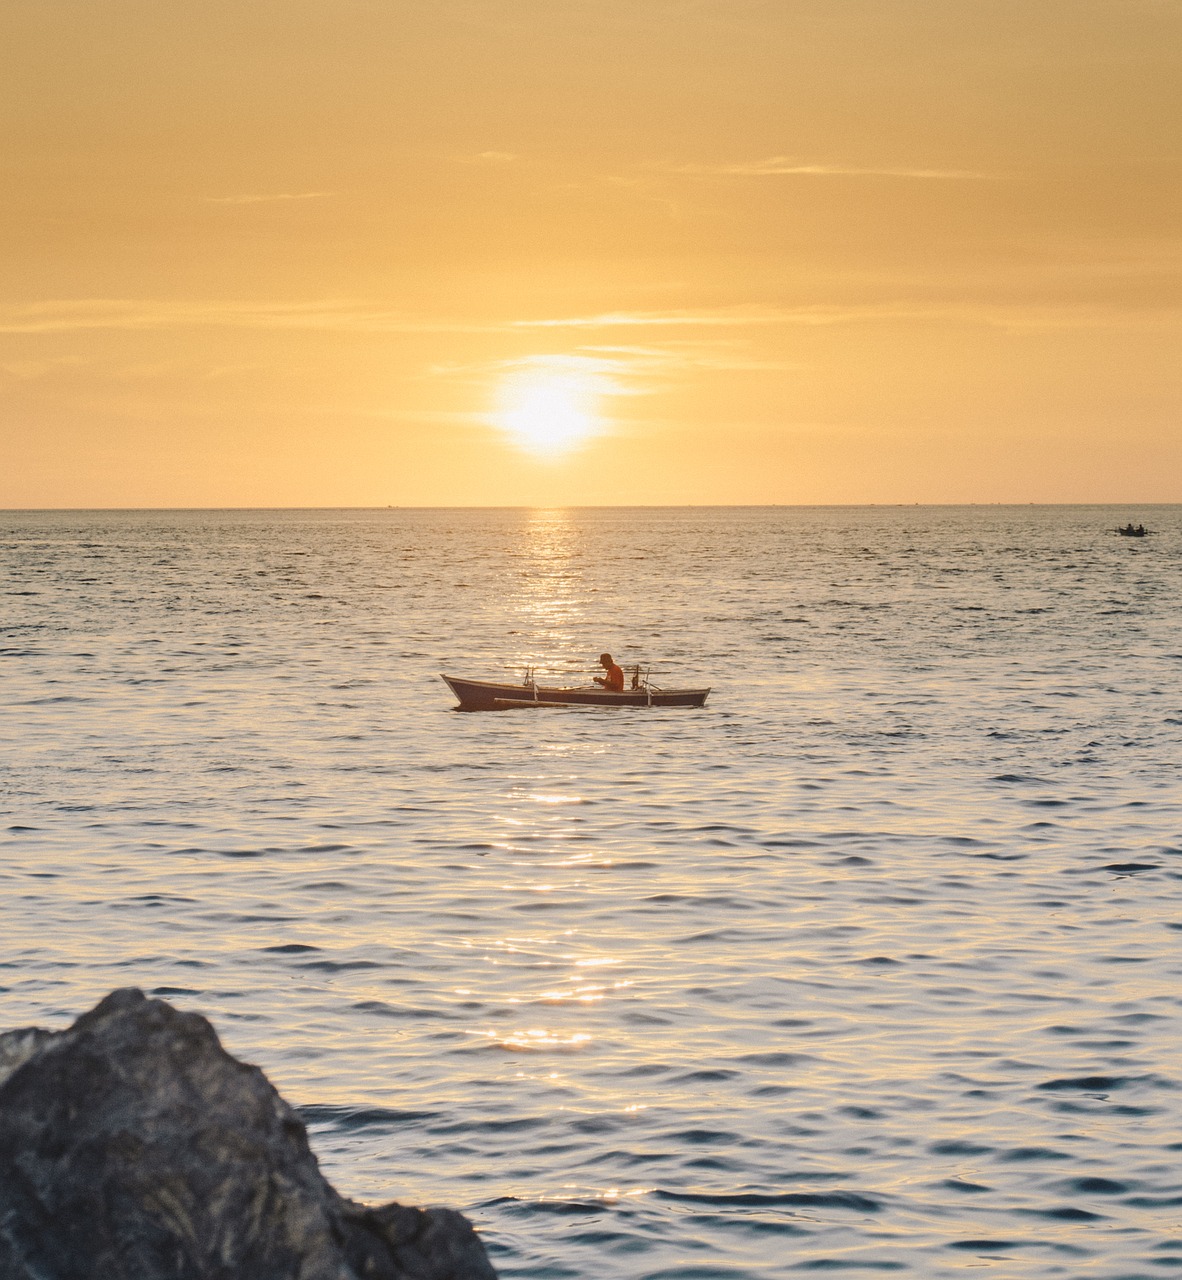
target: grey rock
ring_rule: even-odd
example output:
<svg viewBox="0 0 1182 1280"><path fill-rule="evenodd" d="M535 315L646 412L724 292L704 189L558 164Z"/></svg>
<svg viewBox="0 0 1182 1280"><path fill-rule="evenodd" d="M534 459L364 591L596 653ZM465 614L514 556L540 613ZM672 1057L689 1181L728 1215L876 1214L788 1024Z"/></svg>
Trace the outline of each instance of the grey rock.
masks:
<svg viewBox="0 0 1182 1280"><path fill-rule="evenodd" d="M466 1218L454 1211L389 1204L372 1209L343 1198L326 1182L308 1145L305 1126L259 1070L228 1055L207 1020L126 988L112 993L64 1032L22 1029L0 1035L0 1280L496 1280L482 1245Z"/></svg>

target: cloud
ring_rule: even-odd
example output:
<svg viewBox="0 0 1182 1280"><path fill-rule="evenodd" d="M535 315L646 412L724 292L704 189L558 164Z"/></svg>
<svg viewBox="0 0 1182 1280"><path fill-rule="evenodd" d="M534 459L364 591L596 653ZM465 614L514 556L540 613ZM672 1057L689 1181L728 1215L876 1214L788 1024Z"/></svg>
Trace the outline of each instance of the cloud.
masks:
<svg viewBox="0 0 1182 1280"><path fill-rule="evenodd" d="M567 353L534 354L521 357L435 365L428 370L429 375L481 387L519 380L570 380L593 389L598 396L629 397L650 395L681 384L685 374L719 372L733 373L799 370L802 366L796 362L756 360L745 355L746 340L727 340L669 343L658 346L615 345L582 345Z"/></svg>
<svg viewBox="0 0 1182 1280"><path fill-rule="evenodd" d="M659 357L662 353L640 348L604 348L580 347L573 352L536 354L518 357L461 363L449 362L432 366L428 372L436 376L470 378L479 380L513 374L549 374L604 379L607 386L614 376L634 373L640 365L654 356ZM630 394L631 388L613 386L611 394Z"/></svg>
<svg viewBox="0 0 1182 1280"><path fill-rule="evenodd" d="M908 301L800 305L786 307L748 305L656 311L620 311L568 316L472 321L428 317L348 300L307 302L171 301L101 299L78 299L0 306L0 335L64 334L91 331L164 331L176 329L211 328L349 333L430 334L510 334L541 330L582 330L586 331L703 329L720 331L790 326L827 326L860 323L972 323L1005 328L1073 329L1176 323L1180 312L1175 305L1138 309L1096 304L967 301L963 303Z"/></svg>
<svg viewBox="0 0 1182 1280"><path fill-rule="evenodd" d="M510 163L522 158L516 153L494 150L488 150L477 153L462 155L455 157L458 163L485 165L497 165Z"/></svg>
<svg viewBox="0 0 1182 1280"><path fill-rule="evenodd" d="M73 299L0 307L0 334L41 334L104 330L144 331L204 327L273 330L319 330L341 332L391 332L428 333L501 331L506 325L486 325L417 318L393 310L347 301L298 302L174 301L106 299Z"/></svg>
<svg viewBox="0 0 1182 1280"><path fill-rule="evenodd" d="M515 328L601 328L624 327L720 327L743 326L783 323L786 312L769 308L736 307L701 310L681 310L657 312L607 312L584 316L545 318L512 321Z"/></svg>
<svg viewBox="0 0 1182 1280"><path fill-rule="evenodd" d="M303 201L330 198L338 193L323 191L312 191L297 193L248 194L238 195L205 197L205 203L236 205L243 205L290 201Z"/></svg>
<svg viewBox="0 0 1182 1280"><path fill-rule="evenodd" d="M728 176L751 177L780 176L845 176L914 179L961 180L998 180L1002 175L970 170L928 168L924 167L860 166L840 164L803 163L789 157L775 156L763 160L714 165L692 164L668 167L667 172L693 176Z"/></svg>
<svg viewBox="0 0 1182 1280"><path fill-rule="evenodd" d="M767 371L780 372L796 370L802 367L798 361L756 359L744 354L750 344L748 339L714 339L702 341L670 340L660 346L604 345L589 345L578 348L593 357L605 356L619 363L621 368L634 372L664 373L696 370L736 372Z"/></svg>
<svg viewBox="0 0 1182 1280"><path fill-rule="evenodd" d="M358 416L386 421L391 421L450 426L487 426L487 414L474 411L456 411L432 409L415 409L381 408L380 409L358 410L352 411Z"/></svg>
<svg viewBox="0 0 1182 1280"><path fill-rule="evenodd" d="M10 378L20 381L30 381L42 378L49 374L57 371L65 365L79 362L60 359L50 359L48 360L21 360L0 362L0 372Z"/></svg>
<svg viewBox="0 0 1182 1280"><path fill-rule="evenodd" d="M620 312L512 322L517 329L543 328L602 329L638 327L674 329L684 327L716 329L783 326L827 326L860 323L961 323L1013 329L1078 329L1177 322L1180 313L1177 307L1148 308L1138 311L1102 305L968 302L956 303L900 302L811 305L791 307L738 307L657 312Z"/></svg>
<svg viewBox="0 0 1182 1280"><path fill-rule="evenodd" d="M533 329L600 329L624 327L735 327L828 321L830 308L785 309L741 307L653 312L611 312L582 316L548 317L480 322L466 322L417 316L348 300L309 302L171 301L109 299L76 299L0 307L0 333L27 334L103 330L157 330L200 327L219 327L273 330L320 330L340 332L443 333L505 333Z"/></svg>

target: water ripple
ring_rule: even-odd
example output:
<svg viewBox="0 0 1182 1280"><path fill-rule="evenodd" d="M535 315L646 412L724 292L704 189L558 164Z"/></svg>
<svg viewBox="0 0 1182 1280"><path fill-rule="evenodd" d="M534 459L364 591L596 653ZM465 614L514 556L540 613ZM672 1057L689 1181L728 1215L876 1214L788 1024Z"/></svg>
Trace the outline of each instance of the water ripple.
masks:
<svg viewBox="0 0 1182 1280"><path fill-rule="evenodd" d="M232 1052L263 1066L299 1110L327 1174L349 1195L460 1205L476 1221L505 1280L780 1280L806 1272L901 1273L932 1280L965 1274L1138 1280L1182 1265L1180 1010L1182 700L1177 687L1182 511L1143 513L1161 532L1150 547L1126 547L1103 508L14 513L0 517L5 705L0 927L3 1025L61 1025L113 986L129 983L211 1015ZM453 716L439 670L496 674L504 664L578 680L603 648L716 689L702 712Z"/></svg>

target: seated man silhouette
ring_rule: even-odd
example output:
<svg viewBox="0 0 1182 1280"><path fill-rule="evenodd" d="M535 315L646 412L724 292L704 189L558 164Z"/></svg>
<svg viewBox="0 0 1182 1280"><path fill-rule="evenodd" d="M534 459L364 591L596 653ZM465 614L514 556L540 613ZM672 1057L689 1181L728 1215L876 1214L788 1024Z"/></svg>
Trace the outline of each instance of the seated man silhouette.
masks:
<svg viewBox="0 0 1182 1280"><path fill-rule="evenodd" d="M599 684L609 691L622 692L624 688L624 675L622 669L614 663L612 657L608 652L600 655L599 662L606 672L604 677L594 677L595 682Z"/></svg>

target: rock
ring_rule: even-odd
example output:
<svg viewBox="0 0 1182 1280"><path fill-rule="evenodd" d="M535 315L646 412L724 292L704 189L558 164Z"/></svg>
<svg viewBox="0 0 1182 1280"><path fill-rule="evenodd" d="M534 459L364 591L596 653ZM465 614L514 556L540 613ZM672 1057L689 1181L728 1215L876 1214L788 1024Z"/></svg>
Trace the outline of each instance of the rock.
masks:
<svg viewBox="0 0 1182 1280"><path fill-rule="evenodd" d="M495 1274L470 1223L455 1211L388 1205L371 1209L340 1197L321 1174L302 1123L259 1070L228 1055L207 1020L125 988L114 992L62 1033L25 1029L0 1035L0 1280L495 1280Z"/></svg>

